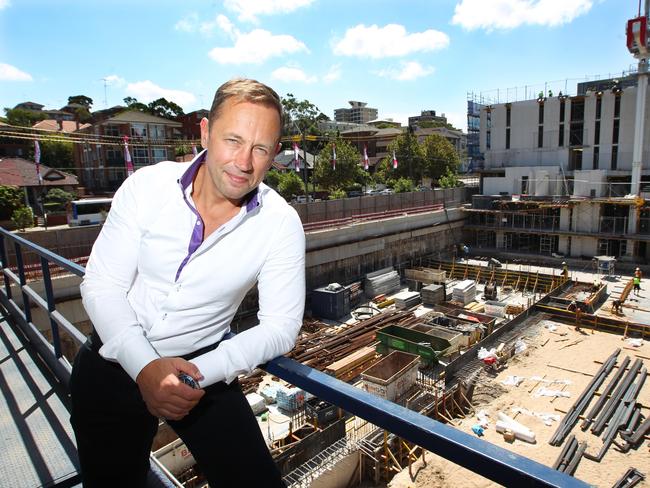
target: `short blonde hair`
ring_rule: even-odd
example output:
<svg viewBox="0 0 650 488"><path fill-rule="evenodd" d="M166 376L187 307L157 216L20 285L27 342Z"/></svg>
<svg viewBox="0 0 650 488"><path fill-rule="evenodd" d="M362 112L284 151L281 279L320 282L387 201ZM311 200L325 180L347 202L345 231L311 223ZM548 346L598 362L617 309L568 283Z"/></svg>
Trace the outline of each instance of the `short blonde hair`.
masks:
<svg viewBox="0 0 650 488"><path fill-rule="evenodd" d="M241 78L235 78L226 82L219 87L215 95L210 111L208 120L210 124L219 117L221 108L226 101L232 98L239 102L248 102L265 105L276 110L280 118L280 126L283 127L284 119L283 107L279 96L272 88L256 80Z"/></svg>

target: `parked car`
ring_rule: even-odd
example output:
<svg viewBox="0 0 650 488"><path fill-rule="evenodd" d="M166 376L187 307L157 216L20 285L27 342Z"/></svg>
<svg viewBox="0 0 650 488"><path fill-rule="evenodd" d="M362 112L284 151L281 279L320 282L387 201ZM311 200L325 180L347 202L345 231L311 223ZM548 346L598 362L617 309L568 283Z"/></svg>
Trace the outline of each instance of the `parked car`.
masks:
<svg viewBox="0 0 650 488"><path fill-rule="evenodd" d="M363 196L363 192L362 192L359 190L352 190L347 192L347 197L351 198L354 197L359 197Z"/></svg>
<svg viewBox="0 0 650 488"><path fill-rule="evenodd" d="M368 189L370 190L366 190L365 194L368 195L378 195L382 193L382 190L376 189Z"/></svg>
<svg viewBox="0 0 650 488"><path fill-rule="evenodd" d="M297 203L302 203L313 202L314 200L314 198L310 195L304 196L306 195L299 195L295 197L294 201Z"/></svg>
<svg viewBox="0 0 650 488"><path fill-rule="evenodd" d="M394 193L392 189L388 188L387 188L383 190L382 189L381 194L385 195L389 195Z"/></svg>

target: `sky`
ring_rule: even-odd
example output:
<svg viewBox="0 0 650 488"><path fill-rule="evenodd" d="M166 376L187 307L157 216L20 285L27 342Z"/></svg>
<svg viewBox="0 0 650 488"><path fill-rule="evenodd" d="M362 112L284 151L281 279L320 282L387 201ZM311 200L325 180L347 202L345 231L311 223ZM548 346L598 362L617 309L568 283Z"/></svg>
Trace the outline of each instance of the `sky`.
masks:
<svg viewBox="0 0 650 488"><path fill-rule="evenodd" d="M214 92L223 81L240 76L255 78L273 87L282 97L291 92L298 100L307 99L332 119L335 108L349 107L348 100L362 101L379 110L379 116L406 123L408 116L419 115L423 109L445 114L454 126L466 129L466 104L468 93L501 102L532 98L543 88L575 94L576 82L618 75L636 65L625 44L625 21L637 16L638 0L124 0L0 0L0 107L13 107L20 102L33 101L55 110L65 105L70 95L85 95L94 99L93 110L119 105L127 95L145 103L164 96L188 111L210 107Z"/></svg>

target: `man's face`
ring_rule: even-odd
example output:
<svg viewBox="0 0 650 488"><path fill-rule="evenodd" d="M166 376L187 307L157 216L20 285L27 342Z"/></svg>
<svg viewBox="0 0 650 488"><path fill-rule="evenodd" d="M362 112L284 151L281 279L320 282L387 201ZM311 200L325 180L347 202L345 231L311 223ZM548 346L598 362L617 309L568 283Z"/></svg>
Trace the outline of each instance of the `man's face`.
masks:
<svg viewBox="0 0 650 488"><path fill-rule="evenodd" d="M215 196L225 198L236 204L240 203L242 198L261 183L280 147L279 141L280 131L280 116L274 108L264 105L230 99L223 104L219 116L208 126L208 120L204 118L201 122L201 142L208 150L205 164L208 176L212 182Z"/></svg>

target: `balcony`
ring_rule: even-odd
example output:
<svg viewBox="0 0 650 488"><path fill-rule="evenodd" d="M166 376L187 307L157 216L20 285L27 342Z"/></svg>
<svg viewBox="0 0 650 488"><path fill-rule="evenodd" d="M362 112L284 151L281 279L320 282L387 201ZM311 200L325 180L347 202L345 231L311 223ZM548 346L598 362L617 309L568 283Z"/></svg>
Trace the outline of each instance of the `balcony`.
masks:
<svg viewBox="0 0 650 488"><path fill-rule="evenodd" d="M266 371L313 394L318 397L455 463L505 486L550 487L587 487L586 483L527 458L484 441L478 438L388 401L384 400L288 358L280 357L263 366ZM72 276L83 277L84 268L5 230L0 228L0 258L3 264L4 287L0 294L0 311L6 317L1 330L4 339L10 329L16 338L3 340L8 350L4 362L22 355L23 348L47 373L47 379L38 378L40 383L48 382L52 389L58 384L63 391L59 395L62 404L66 406L65 393L70 379L71 365L62 351L62 336L67 337L77 345L81 345L86 337L57 309L50 264L60 267ZM48 438L64 456L48 461L43 460L41 432L27 424L25 410L13 407L9 410L13 423L13 431L20 433L23 450L29 454L18 459L6 456L0 464L0 472L10 473L4 477L14 483L19 469L38 472L37 484L57 487L74 486L78 481L76 455L66 413L61 407L56 415L45 407L45 417L55 435ZM44 297L26 282L24 255L28 253L37 255L40 260L44 286ZM12 384L2 390L5 402L11 404L14 392L27 390L34 381L27 367L19 365L11 379ZM32 321L32 306L42 311L48 319L50 329L42 334ZM152 460L153 474L149 486L171 486L161 470ZM15 251L15 266L10 266L6 256L8 247ZM63 462L67 466L56 472L49 463ZM48 392L38 398L54 395Z"/></svg>

